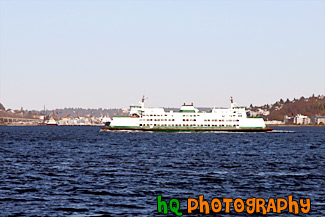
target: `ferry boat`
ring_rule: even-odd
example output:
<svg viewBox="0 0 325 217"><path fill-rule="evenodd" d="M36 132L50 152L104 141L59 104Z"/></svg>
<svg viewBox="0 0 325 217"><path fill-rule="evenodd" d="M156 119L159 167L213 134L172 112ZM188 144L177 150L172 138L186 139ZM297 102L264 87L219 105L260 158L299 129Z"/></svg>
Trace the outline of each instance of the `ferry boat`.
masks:
<svg viewBox="0 0 325 217"><path fill-rule="evenodd" d="M101 130L106 131L146 131L169 132L204 132L223 131L246 132L261 132L272 131L272 129L266 126L262 117L247 117L245 107L236 105L231 96L231 103L230 108L213 108L209 111L201 111L194 106L193 103L188 105L184 104L178 111L172 111L174 110L167 111L163 108L148 108L143 105L145 100L143 96L142 100L138 106L130 106L130 112L128 116L114 116L111 122L106 124L106 126Z"/></svg>

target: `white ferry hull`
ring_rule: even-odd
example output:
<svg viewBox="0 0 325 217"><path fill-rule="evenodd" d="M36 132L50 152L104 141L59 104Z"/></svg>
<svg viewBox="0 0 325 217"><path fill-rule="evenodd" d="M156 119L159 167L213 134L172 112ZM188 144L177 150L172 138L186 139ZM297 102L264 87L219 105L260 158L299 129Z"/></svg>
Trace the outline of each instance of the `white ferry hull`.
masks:
<svg viewBox="0 0 325 217"><path fill-rule="evenodd" d="M137 127L113 127L107 126L109 127L104 127L100 130L105 131L110 131L114 132L121 131L132 131L153 132L265 132L272 131L273 129L265 127L266 128L257 128L259 127L253 128L203 128L185 128L187 127L181 128L169 128L159 127L153 128L147 127L149 128Z"/></svg>

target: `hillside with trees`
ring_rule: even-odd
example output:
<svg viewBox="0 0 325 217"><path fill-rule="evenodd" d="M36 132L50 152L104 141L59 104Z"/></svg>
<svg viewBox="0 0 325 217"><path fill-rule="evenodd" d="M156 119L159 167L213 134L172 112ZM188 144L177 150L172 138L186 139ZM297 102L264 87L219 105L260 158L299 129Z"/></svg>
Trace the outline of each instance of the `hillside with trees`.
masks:
<svg viewBox="0 0 325 217"><path fill-rule="evenodd" d="M285 115L286 116L295 116L299 114L305 115L309 117L312 117L316 115L320 115L325 116L325 97L323 96L314 96L314 95L308 98L300 97L300 99L294 99L291 101L288 99L285 101L282 99L271 105L266 105L258 107L255 107L251 106L251 110L255 111L258 109L269 111L269 115L262 115L265 119L272 120L276 120L283 121Z"/></svg>

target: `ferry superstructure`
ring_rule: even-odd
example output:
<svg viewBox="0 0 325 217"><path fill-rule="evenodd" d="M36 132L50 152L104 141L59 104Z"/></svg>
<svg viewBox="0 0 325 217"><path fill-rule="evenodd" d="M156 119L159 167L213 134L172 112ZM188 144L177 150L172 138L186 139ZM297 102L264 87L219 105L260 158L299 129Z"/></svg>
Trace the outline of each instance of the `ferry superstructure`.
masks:
<svg viewBox="0 0 325 217"><path fill-rule="evenodd" d="M236 106L231 97L231 104L230 108L214 108L209 111L200 111L194 107L193 103L188 105L184 104L178 111L172 111L174 110L167 111L163 108L148 108L143 105L145 100L143 96L142 100L138 106L130 106L130 112L128 116L114 116L110 124L102 129L107 131L126 130L155 131L169 132L194 131L249 131L260 132L271 131L272 129L266 127L263 118L257 117L247 117L245 107L241 106Z"/></svg>

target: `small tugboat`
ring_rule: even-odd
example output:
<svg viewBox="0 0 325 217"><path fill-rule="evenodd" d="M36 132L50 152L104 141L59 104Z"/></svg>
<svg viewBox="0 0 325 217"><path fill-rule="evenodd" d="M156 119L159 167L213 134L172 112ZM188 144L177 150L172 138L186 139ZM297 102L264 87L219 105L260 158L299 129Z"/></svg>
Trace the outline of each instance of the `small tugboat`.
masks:
<svg viewBox="0 0 325 217"><path fill-rule="evenodd" d="M179 111L167 111L163 108L146 108L144 105L144 96L139 106L130 106L130 112L128 116L114 116L109 124L102 128L102 131L144 131L167 132L212 132L216 131L239 132L263 132L272 131L273 129L267 127L262 117L247 117L245 107L243 106L236 106L231 96L231 104L230 108L213 108L209 111L200 111L191 104L188 105L184 104Z"/></svg>

